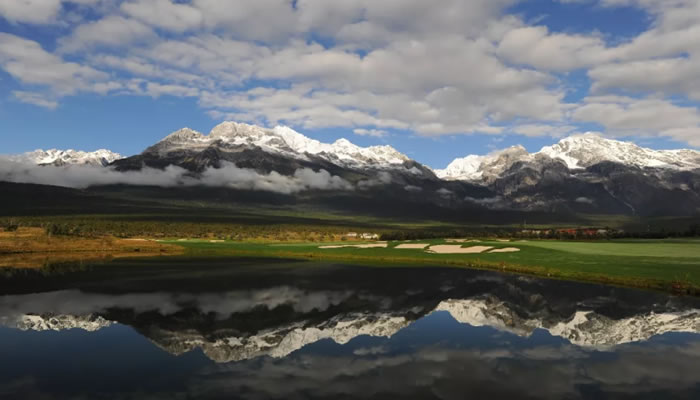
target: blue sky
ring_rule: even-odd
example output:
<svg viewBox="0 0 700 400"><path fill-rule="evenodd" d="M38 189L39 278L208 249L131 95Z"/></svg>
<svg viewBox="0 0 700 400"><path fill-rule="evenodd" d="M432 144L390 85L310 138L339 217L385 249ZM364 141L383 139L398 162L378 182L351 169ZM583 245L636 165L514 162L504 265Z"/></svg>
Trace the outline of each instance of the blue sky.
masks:
<svg viewBox="0 0 700 400"><path fill-rule="evenodd" d="M343 136L359 145L387 144L432 167L443 167L456 157L486 153L520 143L533 152L571 134L589 131L655 148L699 148L700 139L700 2L693 0L444 0L440 7L422 0L352 1L290 0L188 1L154 0L49 0L38 2L3 0L0 7L0 153L18 153L41 148L109 149L128 155L137 153L174 130L187 126L205 133L224 119L270 126L285 124L309 136L329 143Z"/></svg>

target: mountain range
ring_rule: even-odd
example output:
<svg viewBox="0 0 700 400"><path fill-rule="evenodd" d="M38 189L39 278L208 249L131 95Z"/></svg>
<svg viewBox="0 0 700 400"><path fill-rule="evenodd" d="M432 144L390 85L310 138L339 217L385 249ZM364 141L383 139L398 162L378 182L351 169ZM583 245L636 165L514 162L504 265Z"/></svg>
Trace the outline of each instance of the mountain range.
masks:
<svg viewBox="0 0 700 400"><path fill-rule="evenodd" d="M107 150L88 152L49 150L9 157L9 161L64 168L73 165L94 168L105 168L114 173L130 174L149 173L143 184L159 186L197 185L220 186L293 194L302 192L343 191L367 198L382 196L415 203L425 202L449 209L478 209L532 211L553 213L616 214L647 216L686 216L700 214L700 152L693 150L651 150L631 143L607 139L592 133L571 136L531 154L522 145L485 155L472 155L454 160L446 169L433 169L410 158L390 146L359 147L344 138L329 144L309 138L287 127L266 128L235 122L223 122L205 134L186 128L174 132L137 155L125 157ZM33 175L0 165L0 180L15 182L44 183L46 179L32 182ZM134 184L139 179L120 179L118 175L111 175L107 181L87 181L83 187L115 183ZM168 171L155 177L153 171Z"/></svg>

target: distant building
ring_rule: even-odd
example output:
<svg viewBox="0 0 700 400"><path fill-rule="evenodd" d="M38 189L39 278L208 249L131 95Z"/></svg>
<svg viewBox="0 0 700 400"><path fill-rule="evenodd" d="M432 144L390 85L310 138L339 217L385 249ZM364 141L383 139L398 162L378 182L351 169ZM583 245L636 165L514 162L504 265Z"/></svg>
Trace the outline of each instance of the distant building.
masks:
<svg viewBox="0 0 700 400"><path fill-rule="evenodd" d="M356 238L358 237L358 233L354 232L350 232L345 235L349 238Z"/></svg>
<svg viewBox="0 0 700 400"><path fill-rule="evenodd" d="M375 233L362 233L360 236L360 238L370 240L374 240L379 239L379 235Z"/></svg>

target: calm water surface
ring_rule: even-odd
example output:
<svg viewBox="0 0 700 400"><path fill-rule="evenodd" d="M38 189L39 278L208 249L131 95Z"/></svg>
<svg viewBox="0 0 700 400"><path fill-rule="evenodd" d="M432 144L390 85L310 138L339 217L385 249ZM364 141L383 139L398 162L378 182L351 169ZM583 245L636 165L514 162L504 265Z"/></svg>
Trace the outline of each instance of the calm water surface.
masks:
<svg viewBox="0 0 700 400"><path fill-rule="evenodd" d="M604 286L537 279L515 275L437 268L380 268L257 260L158 260L116 263L73 271L61 270L6 273L0 280L0 399L141 399L240 398L261 399L530 398L535 399L700 398L700 305L697 299Z"/></svg>

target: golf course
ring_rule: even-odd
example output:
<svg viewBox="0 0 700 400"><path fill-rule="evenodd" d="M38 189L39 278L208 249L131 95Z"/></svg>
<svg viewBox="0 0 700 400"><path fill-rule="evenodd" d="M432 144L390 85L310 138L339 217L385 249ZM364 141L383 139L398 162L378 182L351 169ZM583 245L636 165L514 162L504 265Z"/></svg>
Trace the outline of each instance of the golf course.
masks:
<svg viewBox="0 0 700 400"><path fill-rule="evenodd" d="M393 265L438 266L448 265L461 268L491 269L568 280L577 280L670 291L687 294L700 294L700 239L682 239L648 240L636 239L601 241L577 241L476 239L446 239L357 243L340 242L324 243L281 243L218 241L197 239L187 240L161 241L168 244L176 244L185 248L185 256L238 257L258 257L321 260L332 260L340 262L368 264L389 268Z"/></svg>

